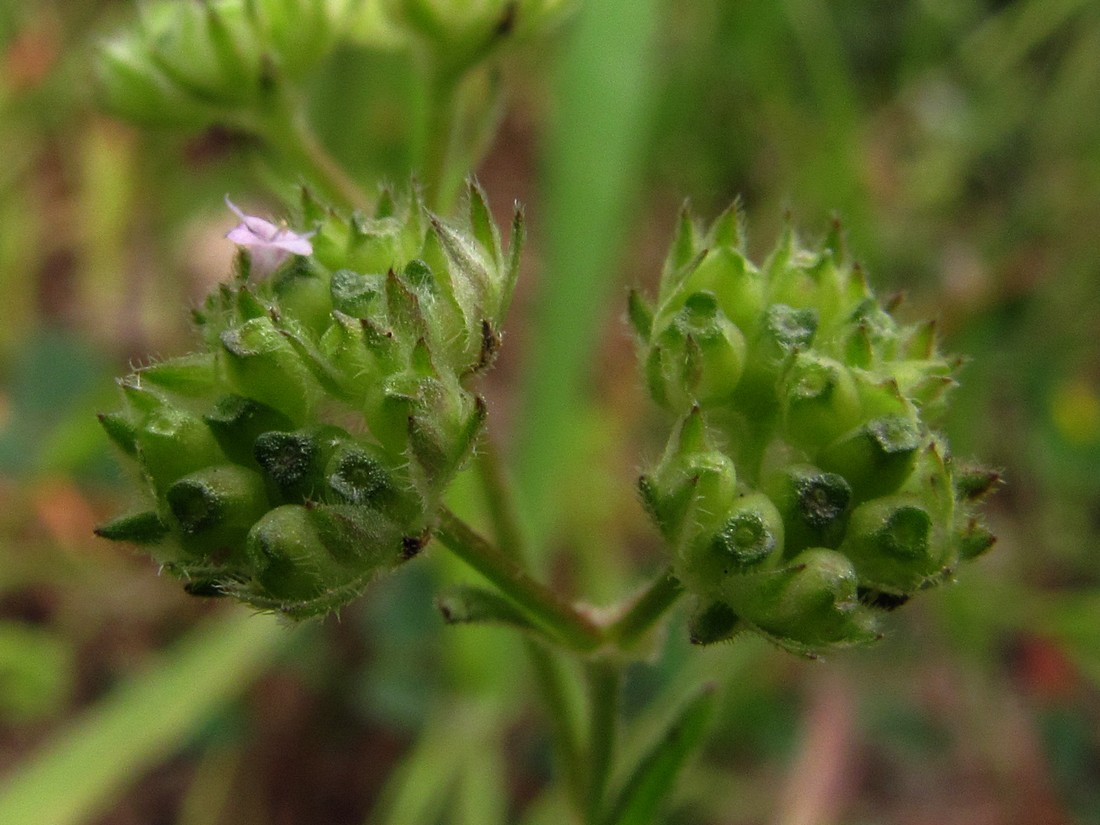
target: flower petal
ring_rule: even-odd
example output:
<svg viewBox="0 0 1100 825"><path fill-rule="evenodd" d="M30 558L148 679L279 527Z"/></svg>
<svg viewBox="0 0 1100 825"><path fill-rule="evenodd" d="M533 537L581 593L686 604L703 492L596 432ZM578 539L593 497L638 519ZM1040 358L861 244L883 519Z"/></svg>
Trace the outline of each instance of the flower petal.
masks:
<svg viewBox="0 0 1100 825"><path fill-rule="evenodd" d="M308 256L314 251L309 240L313 232L301 234L256 216L247 215L225 196L226 206L242 221L227 233L226 238L236 244L247 249L251 257L253 272L260 276L271 274L290 254Z"/></svg>

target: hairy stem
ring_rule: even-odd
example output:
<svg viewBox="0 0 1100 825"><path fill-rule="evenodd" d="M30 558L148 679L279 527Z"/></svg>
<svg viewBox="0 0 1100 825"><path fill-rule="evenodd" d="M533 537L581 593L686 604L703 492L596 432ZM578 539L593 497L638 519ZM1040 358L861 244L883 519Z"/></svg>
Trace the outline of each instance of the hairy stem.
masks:
<svg viewBox="0 0 1100 825"><path fill-rule="evenodd" d="M643 590L635 597L633 602L615 620L605 627L605 638L623 648L628 648L642 635L656 623L665 612L679 597L683 591L680 583L670 570L664 570Z"/></svg>
<svg viewBox="0 0 1100 825"><path fill-rule="evenodd" d="M582 744L583 719L582 709L570 689L574 674L563 660L564 653L528 636L524 640L524 648L531 664L534 680L549 719L555 762L574 810L582 817L587 813L589 788ZM530 553L520 526L513 494L514 487L508 483L506 469L490 435L485 433L477 457L476 466L498 545L518 561L529 561Z"/></svg>
<svg viewBox="0 0 1100 825"><path fill-rule="evenodd" d="M482 537L451 511L443 507L435 533L441 542L466 563L486 578L536 622L564 645L579 652L592 651L602 643L602 631L593 621L579 612L544 585L536 581L511 558Z"/></svg>

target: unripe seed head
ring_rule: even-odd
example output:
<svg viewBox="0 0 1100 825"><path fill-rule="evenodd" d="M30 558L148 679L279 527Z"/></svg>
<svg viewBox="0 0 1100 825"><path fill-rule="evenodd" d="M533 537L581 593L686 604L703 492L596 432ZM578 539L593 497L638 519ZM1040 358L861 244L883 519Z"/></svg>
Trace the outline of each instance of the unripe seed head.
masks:
<svg viewBox="0 0 1100 825"><path fill-rule="evenodd" d="M365 505L380 501L384 498L396 494L393 480L381 458L360 446L345 445L340 447L329 461L326 479L329 486L337 495L349 504Z"/></svg>
<svg viewBox="0 0 1100 825"><path fill-rule="evenodd" d="M919 419L900 416L884 416L869 421L851 433L830 444L820 452L819 461L822 467L843 476L851 485L858 501L893 492L911 473L917 453L922 444L924 437Z"/></svg>
<svg viewBox="0 0 1100 825"><path fill-rule="evenodd" d="M236 392L272 407L296 422L303 422L309 419L313 406L319 399L320 389L291 345L267 316L247 320L241 326L227 330L221 335L223 367L231 385Z"/></svg>
<svg viewBox="0 0 1100 825"><path fill-rule="evenodd" d="M120 381L125 408L100 417L108 436L138 465L149 482L147 512L110 521L99 529L100 536L148 545L165 570L181 576L196 595L230 595L298 619L335 609L357 596L374 576L413 556L424 545L445 488L471 454L487 413L484 402L470 389L475 373L488 369L500 341L498 333L518 269L517 251L504 251L479 190L470 185L470 221L453 225L428 214L415 191L406 198L385 197L375 217L345 219L306 196L303 209L313 224L298 233L237 211L244 230L233 233L243 245L235 277L213 292L196 315L204 347L200 353L153 364ZM253 265L268 235L298 250L264 275ZM512 242L523 235L517 218Z"/></svg>
<svg viewBox="0 0 1100 825"><path fill-rule="evenodd" d="M733 209L704 230L684 211L664 268L656 305L632 293L629 317L639 337L644 374L654 400L679 418L660 463L639 482L643 503L666 539L674 572L699 602L691 626L692 639L706 644L751 629L792 650L805 653L875 640L874 611L899 606L918 590L949 578L958 561L980 555L992 544L992 535L974 513L975 503L998 481L995 472L952 465L943 439L930 429L930 417L942 410L957 362L939 355L932 324L904 326L873 295L861 270L845 262L836 228L819 250L803 249L789 226L765 264L759 268L744 256L742 222ZM706 468L720 468L738 493L719 492ZM729 502L719 515L717 501Z"/></svg>
<svg viewBox="0 0 1100 825"><path fill-rule="evenodd" d="M162 491L182 476L208 465L220 462L224 456L210 430L201 418L186 411L173 407L165 406L148 414L137 432L137 444L140 464L158 491Z"/></svg>
<svg viewBox="0 0 1100 825"><path fill-rule="evenodd" d="M291 420L276 410L254 399L230 393L218 399L213 409L203 417L221 448L237 464L248 465L254 461L255 442L262 434L273 431L284 431L293 428Z"/></svg>
<svg viewBox="0 0 1100 825"><path fill-rule="evenodd" d="M228 526L244 526L246 531L253 521L269 507L262 480L258 474L237 465L208 466L175 482L168 490L165 499L185 535L207 534Z"/></svg>

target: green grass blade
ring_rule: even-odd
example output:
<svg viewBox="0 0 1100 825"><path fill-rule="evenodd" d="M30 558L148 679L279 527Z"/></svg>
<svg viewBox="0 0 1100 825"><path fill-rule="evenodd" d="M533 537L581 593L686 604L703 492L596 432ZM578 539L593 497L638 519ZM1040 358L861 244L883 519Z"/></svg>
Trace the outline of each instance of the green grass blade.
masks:
<svg viewBox="0 0 1100 825"><path fill-rule="evenodd" d="M605 0L584 5L563 55L555 89L555 117L549 127L545 160L543 217L547 244L546 269L527 355L526 382L522 389L521 429L517 434L516 475L535 539L541 543L557 509L550 495L560 484L561 456L570 448L582 398L582 390L601 323L605 321L616 273L616 258L641 182L640 169L654 89L651 78L657 60L651 48L658 17L656 0Z"/></svg>
<svg viewBox="0 0 1100 825"><path fill-rule="evenodd" d="M507 825L507 814L508 790L506 786L507 765L498 741L490 740L468 752L460 780L452 820L453 825Z"/></svg>
<svg viewBox="0 0 1100 825"><path fill-rule="evenodd" d="M476 789L463 789L460 784L472 754L484 748L493 748L503 716L500 705L493 700L482 703L456 702L440 706L437 713L426 722L417 741L388 780L380 801L371 812L367 820L368 825L418 825L452 819L462 813L458 795ZM478 794L486 790L479 787Z"/></svg>
<svg viewBox="0 0 1100 825"><path fill-rule="evenodd" d="M608 815L603 821L605 825L649 825L657 821L656 816L680 770L702 740L706 732L715 703L713 687L706 687L689 701L654 745L642 758L624 785Z"/></svg>
<svg viewBox="0 0 1100 825"><path fill-rule="evenodd" d="M294 635L273 618L236 611L224 617L206 622L169 650L156 666L113 691L0 785L0 822L76 825L101 815L115 795L187 740L202 722L255 678Z"/></svg>

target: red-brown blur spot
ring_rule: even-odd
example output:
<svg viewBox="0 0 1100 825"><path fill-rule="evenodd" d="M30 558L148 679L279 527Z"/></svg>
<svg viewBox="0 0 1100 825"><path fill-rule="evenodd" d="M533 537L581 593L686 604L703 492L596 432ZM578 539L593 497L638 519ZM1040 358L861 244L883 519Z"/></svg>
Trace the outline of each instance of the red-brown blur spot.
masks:
<svg viewBox="0 0 1100 825"><path fill-rule="evenodd" d="M62 480L49 480L36 485L31 496L33 510L39 523L49 538L63 547L73 547L88 543L96 522L96 516L89 502L72 483Z"/></svg>
<svg viewBox="0 0 1100 825"><path fill-rule="evenodd" d="M1079 684L1079 676L1073 664L1058 646L1052 641L1039 637L1025 637L1019 640L1015 655L1015 663L1017 675L1023 687L1032 695L1041 700L1054 701L1065 699L1073 695Z"/></svg>
<svg viewBox="0 0 1100 825"><path fill-rule="evenodd" d="M41 24L36 28L32 28L20 33L2 56L2 74L6 77L11 88L17 92L31 89L39 85L51 71L57 59L59 50L59 40L57 32L50 26Z"/></svg>

